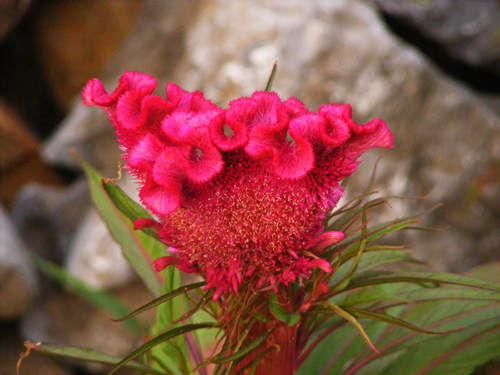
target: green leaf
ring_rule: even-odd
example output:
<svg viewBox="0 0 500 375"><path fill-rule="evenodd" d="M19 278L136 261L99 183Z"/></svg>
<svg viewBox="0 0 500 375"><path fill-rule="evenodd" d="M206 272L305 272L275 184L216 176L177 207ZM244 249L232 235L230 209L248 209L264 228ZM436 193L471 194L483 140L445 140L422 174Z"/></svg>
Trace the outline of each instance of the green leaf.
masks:
<svg viewBox="0 0 500 375"><path fill-rule="evenodd" d="M121 321L129 319L143 312L153 308L174 298L178 296L186 293L191 290L204 286L207 283L203 282L194 283L182 286L163 295L159 297L140 307L126 315L117 319L113 319L116 321Z"/></svg>
<svg viewBox="0 0 500 375"><path fill-rule="evenodd" d="M409 283L423 283L446 284L483 289L500 293L500 286L492 283L471 278L449 273L441 272L400 272L389 275L358 280L354 279L352 281L345 290L353 289L371 285L402 282Z"/></svg>
<svg viewBox="0 0 500 375"><path fill-rule="evenodd" d="M91 196L98 212L106 224L112 236L121 247L125 257L138 274L155 296L161 295L161 287L162 281L160 275L154 271L152 264L152 257L148 247L144 245L148 236L140 231L134 231L132 223L116 206L103 185L104 181L103 177L85 161L79 157L76 157L86 173L89 184Z"/></svg>
<svg viewBox="0 0 500 375"><path fill-rule="evenodd" d="M499 315L494 319L489 319L473 325L461 331L456 333L427 340L407 347L403 354L399 355L396 360L384 368L383 374L420 375L468 375L478 366L497 357L500 350L500 330Z"/></svg>
<svg viewBox="0 0 500 375"><path fill-rule="evenodd" d="M291 312L282 307L279 303L277 296L273 291L270 295L269 306L270 310L273 316L277 319L283 322L289 326L293 326L299 322L301 317L300 313L295 312Z"/></svg>
<svg viewBox="0 0 500 375"><path fill-rule="evenodd" d="M120 362L120 358L109 355L90 349L76 347L55 345L51 345L40 343L34 344L30 342L25 342L25 346L29 349L32 349L42 353L62 357L90 362L114 365ZM135 361L129 361L124 367L151 374L164 375L164 373Z"/></svg>
<svg viewBox="0 0 500 375"><path fill-rule="evenodd" d="M452 299L423 301L405 306L397 306L384 308L390 315L416 326L429 330L450 331L466 327L458 332L438 336L409 331L403 327L397 327L378 321L365 325L367 332L380 350L380 355L359 346L359 341L352 338L355 333L350 326L340 327L316 347L304 364L304 369L310 370L312 366L318 366L315 373L340 374L340 369L344 369L343 375L361 374L365 375L380 374L389 374L414 375L418 373L417 369L423 369L435 360L436 369L432 368L431 374L440 374L441 369L446 375L469 374L472 367L480 365L495 358L498 352L498 345L492 345L493 341L500 342L500 330L486 334L485 327L493 328L500 320L500 303L486 300L469 300ZM394 287L394 294L399 290L404 297L425 297L438 298L441 292L445 298L449 295L456 297L463 288L450 285L437 288L425 288L410 283L411 290L404 294L405 284L394 285L383 285ZM471 289L480 294L479 298L493 296L497 293L479 289ZM318 361L320 357L332 358L331 362L327 363ZM449 342L448 351L442 351L441 343ZM484 346L484 350L480 354L468 355ZM414 353L425 353L419 360ZM411 367L406 371L409 360L415 367ZM449 372L444 372L447 367L454 369ZM482 344L472 343L475 339ZM309 373L300 371L303 375ZM472 298L477 297L471 293ZM467 355L468 359L462 361ZM462 350L463 345L467 347ZM434 345L432 349L427 348Z"/></svg>
<svg viewBox="0 0 500 375"><path fill-rule="evenodd" d="M96 289L90 286L81 280L75 277L61 267L34 254L31 254L33 261L39 270L52 279L58 282L72 293L100 309L109 313L114 317L126 314L130 309L120 302L117 298L110 294ZM126 323L127 327L139 336L143 334L145 329L138 324L137 320L133 319Z"/></svg>
<svg viewBox="0 0 500 375"><path fill-rule="evenodd" d="M154 360L151 365L156 368L167 368L175 374L188 374L189 365L186 341L185 337L180 336L173 339L166 344L152 348L151 355ZM156 321L151 331L151 336L156 336L172 328L182 326L181 324L173 325L174 321L182 315L186 303L185 296L181 293L177 299L171 298L159 305L156 315ZM180 290L180 275L178 270L173 266L169 266L164 271L164 290L166 296L176 290Z"/></svg>
<svg viewBox="0 0 500 375"><path fill-rule="evenodd" d="M204 328L213 328L217 326L213 323L201 323L199 324L189 324L175 328L159 335L144 344L140 347L129 354L114 366L107 374L110 375L114 373L119 369L123 367L133 359L148 351L154 347L171 339L180 335L196 330Z"/></svg>
<svg viewBox="0 0 500 375"><path fill-rule="evenodd" d="M152 219L152 217L143 207L133 200L117 185L113 183L107 182L103 182L103 186L106 191L113 202L118 209L124 214L133 222L138 219L145 218ZM156 233L156 229L152 228L142 228L141 230L150 236L160 241L160 239Z"/></svg>
<svg viewBox="0 0 500 375"><path fill-rule="evenodd" d="M376 320L399 326L411 330L418 332L430 334L448 334L457 331L457 329L449 331L438 332L418 327L410 323L396 317L392 316L388 314L352 308L343 307L344 310L357 317L367 318L369 319Z"/></svg>
<svg viewBox="0 0 500 375"><path fill-rule="evenodd" d="M211 360L211 362L219 364L220 363L225 363L233 361L243 357L244 356L260 346L268 337L271 333L271 331L265 334L260 336L249 343L245 344L243 348L237 352L225 357L216 357Z"/></svg>
<svg viewBox="0 0 500 375"><path fill-rule="evenodd" d="M273 65L272 70L268 79L265 89L267 92L271 91L272 85L277 69L277 63L276 61Z"/></svg>
<svg viewBox="0 0 500 375"><path fill-rule="evenodd" d="M367 334L363 327L356 318L356 317L336 304L329 302L320 303L320 305L327 307L333 310L337 314L352 324L366 343L373 351L378 353L378 350L373 343L370 338Z"/></svg>

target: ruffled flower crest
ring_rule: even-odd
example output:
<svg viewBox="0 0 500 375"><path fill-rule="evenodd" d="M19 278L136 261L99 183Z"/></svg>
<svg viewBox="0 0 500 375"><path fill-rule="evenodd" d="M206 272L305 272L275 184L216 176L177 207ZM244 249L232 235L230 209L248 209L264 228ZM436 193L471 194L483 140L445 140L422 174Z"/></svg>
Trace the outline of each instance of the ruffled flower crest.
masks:
<svg viewBox="0 0 500 375"><path fill-rule="evenodd" d="M274 92L255 92L251 97L232 100L225 111L206 100L201 92L188 93L172 83L167 84L166 99L153 94L156 84L155 78L139 73L125 73L114 91L108 94L99 80L94 79L88 82L83 92L84 104L101 106L108 114L116 130L129 171L142 181L140 197L145 206L159 217L159 224L144 220L136 222L136 228L154 225L159 228L158 234L175 254L155 261L158 270L172 264L186 272L198 272L206 278L208 288L215 288L214 299L231 292L237 293L240 284L251 281L257 289L274 288L307 278L315 268L331 273L330 264L319 257L321 250L343 239L343 234L337 232L321 233L323 220L343 194L339 182L355 170L361 154L374 147L392 147L392 135L383 121L377 118L362 126L353 122L349 105L322 105L317 112L310 111L294 97L283 102Z"/></svg>

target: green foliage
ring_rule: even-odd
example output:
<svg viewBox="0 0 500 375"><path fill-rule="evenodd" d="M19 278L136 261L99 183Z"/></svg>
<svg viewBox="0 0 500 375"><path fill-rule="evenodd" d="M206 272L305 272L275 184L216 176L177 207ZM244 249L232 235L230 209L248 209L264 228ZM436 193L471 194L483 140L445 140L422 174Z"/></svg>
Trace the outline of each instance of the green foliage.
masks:
<svg viewBox="0 0 500 375"><path fill-rule="evenodd" d="M85 172L89 183L91 197L98 212L108 227L111 234L115 240L122 248L123 254L147 286L155 296L160 296L162 289L162 283L152 266L152 261L153 257L159 248L164 248L166 247L157 240L152 247L151 238L146 234L140 231L135 231L129 218L123 213L120 210L111 198L104 186L105 180L98 172L82 159L78 159Z"/></svg>
<svg viewBox="0 0 500 375"><path fill-rule="evenodd" d="M272 291L270 295L269 305L269 309L272 315L277 319L283 322L289 326L293 326L299 322L301 317L299 313L295 312L291 312L282 307L279 303L277 295Z"/></svg>
<svg viewBox="0 0 500 375"><path fill-rule="evenodd" d="M27 342L25 344L28 349L33 349L42 353L71 359L75 359L90 362L114 365L120 362L121 359L116 357L94 351L94 350L76 347L56 345L50 345L38 343L34 344ZM124 367L140 371L145 374L154 374L161 375L165 373L159 371L135 361L129 361Z"/></svg>

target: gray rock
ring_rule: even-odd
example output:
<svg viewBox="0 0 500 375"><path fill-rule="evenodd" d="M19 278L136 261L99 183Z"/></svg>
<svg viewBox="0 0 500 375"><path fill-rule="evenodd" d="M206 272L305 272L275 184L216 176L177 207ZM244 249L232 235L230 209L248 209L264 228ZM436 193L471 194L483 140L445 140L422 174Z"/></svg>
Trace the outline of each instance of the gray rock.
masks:
<svg viewBox="0 0 500 375"><path fill-rule="evenodd" d="M75 276L92 286L102 289L108 289L117 287L125 284L134 278L134 274L128 262L122 254L121 248L114 240L111 236L107 227L95 209L96 208L92 208L84 214L84 218L79 226L76 234L69 248L68 255L65 262L67 270ZM130 178L126 177L118 183L132 197L137 198L136 186L132 182Z"/></svg>
<svg viewBox="0 0 500 375"><path fill-rule="evenodd" d="M68 257L66 261L66 267L69 272L93 287L105 289L115 287L126 283L133 278L133 273L128 263L121 253L121 248L112 238L106 226L93 207L86 215L77 232L69 250Z"/></svg>
<svg viewBox="0 0 500 375"><path fill-rule="evenodd" d="M375 0L383 12L392 16L416 29L425 36L437 43L451 56L472 66L482 67L500 75L500 37L498 32L500 25L500 3L496 0L439 0L425 1L403 0Z"/></svg>
<svg viewBox="0 0 500 375"><path fill-rule="evenodd" d="M28 309L37 291L37 285L36 276L31 262L26 251L26 249L14 226L7 215L2 206L0 206L0 319L11 318L17 317Z"/></svg>
<svg viewBox="0 0 500 375"><path fill-rule="evenodd" d="M123 322L115 322L110 319L108 313L97 309L78 297L63 292L59 292L46 297L35 310L23 316L21 323L22 336L34 342L40 341L46 343L55 342L61 345L65 345L89 348L118 357L123 357L142 343L142 337L133 333ZM114 291L114 295L126 306L135 307L143 305L151 300L151 296L141 282L130 284L123 288ZM155 320L155 311L151 310L137 317L142 326L150 326ZM79 366L84 366L94 373L103 374L104 366L82 361L74 361Z"/></svg>
<svg viewBox="0 0 500 375"><path fill-rule="evenodd" d="M64 259L77 228L91 204L88 192L87 182L83 178L66 187L45 186L33 183L23 187L16 197L11 210L12 219L28 247L36 253L46 258L58 261Z"/></svg>

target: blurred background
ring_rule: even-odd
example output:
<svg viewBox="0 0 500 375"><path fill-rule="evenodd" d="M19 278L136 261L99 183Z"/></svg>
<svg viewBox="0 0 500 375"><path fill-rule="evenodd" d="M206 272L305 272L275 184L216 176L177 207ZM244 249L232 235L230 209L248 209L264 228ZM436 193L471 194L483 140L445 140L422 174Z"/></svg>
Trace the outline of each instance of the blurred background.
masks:
<svg viewBox="0 0 500 375"><path fill-rule="evenodd" d="M426 216L425 225L447 228L443 233L414 232L401 239L434 269L465 273L476 266L500 274L500 2L496 0L162 0L0 0L0 374L12 375L24 339L95 348L114 355L125 355L137 342L136 337L119 324L40 274L29 259L29 252L45 257L94 287L114 292L124 302L136 307L152 298L139 284L92 207L86 184L78 165L68 151L71 147L108 177L115 177L119 153L113 130L102 110L82 106L79 93L89 79L98 76L111 91L124 71L140 71L158 77L158 93L164 95L165 82L174 81L187 90L202 90L207 98L224 108L231 99L263 89L274 61L280 63L273 87L283 99L294 95L315 111L323 103L351 103L358 123L380 116L387 122L395 136L395 149L383 152L377 175L377 188L383 194L425 196L426 200L395 200L378 214L385 219L420 212L438 202L445 205ZM97 374L103 369L32 354L23 364L23 374ZM378 153L372 151L349 184L348 195L364 190ZM134 186L126 179L120 183L132 195Z"/></svg>

